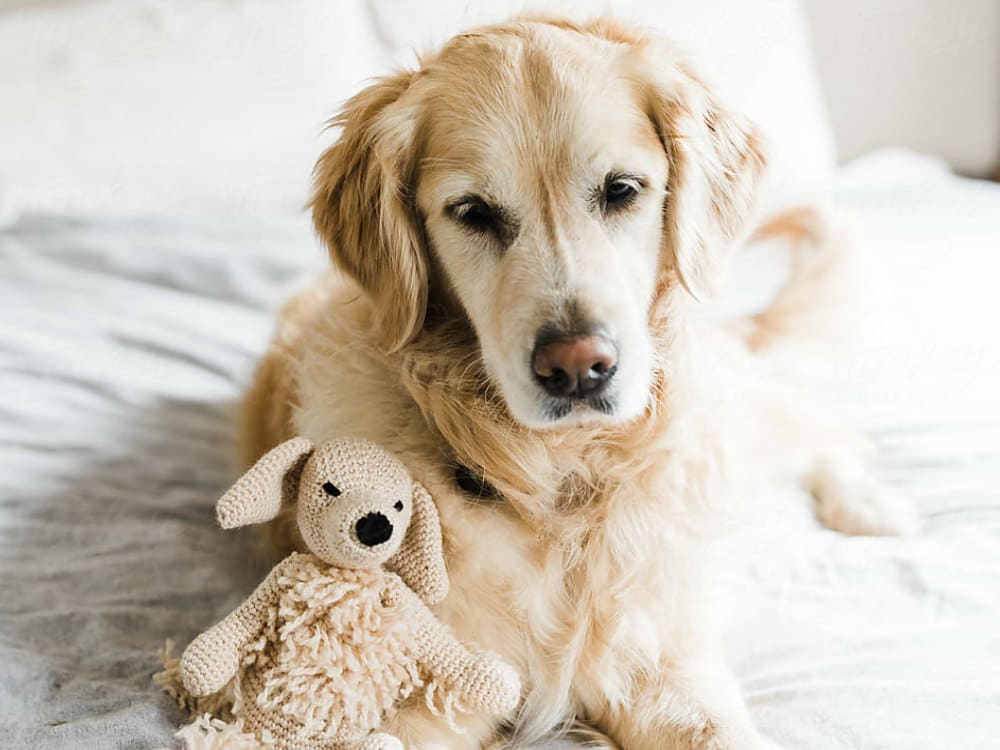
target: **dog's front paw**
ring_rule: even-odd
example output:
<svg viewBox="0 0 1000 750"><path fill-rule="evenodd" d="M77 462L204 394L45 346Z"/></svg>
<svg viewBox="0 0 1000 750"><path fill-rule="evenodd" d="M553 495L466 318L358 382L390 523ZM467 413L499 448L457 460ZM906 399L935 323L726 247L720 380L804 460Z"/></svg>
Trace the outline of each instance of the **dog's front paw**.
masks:
<svg viewBox="0 0 1000 750"><path fill-rule="evenodd" d="M869 475L855 476L830 476L814 488L818 518L831 529L853 535L872 535L913 536L919 533L921 526L921 518L913 501L901 491Z"/></svg>

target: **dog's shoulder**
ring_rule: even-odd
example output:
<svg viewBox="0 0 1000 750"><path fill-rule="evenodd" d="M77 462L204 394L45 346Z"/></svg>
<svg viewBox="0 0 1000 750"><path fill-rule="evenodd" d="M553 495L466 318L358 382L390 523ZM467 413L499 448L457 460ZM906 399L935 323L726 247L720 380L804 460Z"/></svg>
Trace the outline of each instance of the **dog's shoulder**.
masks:
<svg viewBox="0 0 1000 750"><path fill-rule="evenodd" d="M323 303L311 309L296 324L301 326L296 362L297 402L292 419L297 432L317 442L350 435L367 438L392 450L398 450L400 437L426 431L418 408L400 383L400 358L398 354L388 353L380 346L375 326L376 312L370 299L342 277L330 274L317 281L319 288L310 292Z"/></svg>

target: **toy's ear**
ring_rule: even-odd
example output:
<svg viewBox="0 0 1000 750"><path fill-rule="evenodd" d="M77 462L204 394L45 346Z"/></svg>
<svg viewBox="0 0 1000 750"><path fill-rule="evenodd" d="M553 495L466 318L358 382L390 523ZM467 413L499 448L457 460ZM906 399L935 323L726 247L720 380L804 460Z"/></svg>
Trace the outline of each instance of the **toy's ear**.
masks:
<svg viewBox="0 0 1000 750"><path fill-rule="evenodd" d="M414 482L412 497L413 504L411 522L405 539L399 551L387 563L426 604L433 605L444 599L448 592L449 584L444 561L441 527L436 507L428 491L418 482Z"/></svg>
<svg viewBox="0 0 1000 750"><path fill-rule="evenodd" d="M308 439L297 437L280 444L262 457L229 489L217 503L216 514L219 523L225 530L268 521L277 517L283 505L294 502L298 491L299 479L303 466L313 451L313 444Z"/></svg>

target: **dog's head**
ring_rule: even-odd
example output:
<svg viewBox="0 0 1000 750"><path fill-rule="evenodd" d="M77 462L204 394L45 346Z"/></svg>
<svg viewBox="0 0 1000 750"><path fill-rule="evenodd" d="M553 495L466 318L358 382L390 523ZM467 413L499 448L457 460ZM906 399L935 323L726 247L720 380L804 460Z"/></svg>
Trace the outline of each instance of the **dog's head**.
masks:
<svg viewBox="0 0 1000 750"><path fill-rule="evenodd" d="M726 251L747 217L763 163L754 129L724 109L666 42L604 20L582 25L550 20L524 20L458 35L420 67L377 82L350 100L336 122L343 128L339 141L318 160L312 204L315 225L336 263L373 297L386 348L398 349L416 337L424 327L428 304L467 318L475 332L488 376L498 385L512 415L527 426L548 427L596 419L625 421L641 413L648 400L654 363L653 305L674 294L707 294Z"/></svg>

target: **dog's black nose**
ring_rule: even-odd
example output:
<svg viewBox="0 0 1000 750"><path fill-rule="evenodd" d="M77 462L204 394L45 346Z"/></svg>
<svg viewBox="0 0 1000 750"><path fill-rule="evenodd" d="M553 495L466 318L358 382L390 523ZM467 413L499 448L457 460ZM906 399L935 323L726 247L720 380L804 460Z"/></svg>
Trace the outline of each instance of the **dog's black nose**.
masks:
<svg viewBox="0 0 1000 750"><path fill-rule="evenodd" d="M565 336L539 335L532 356L532 369L535 377L549 395L559 397L571 397L584 398L598 393L605 388L617 369L618 355L617 349L610 339L599 333Z"/></svg>
<svg viewBox="0 0 1000 750"><path fill-rule="evenodd" d="M362 544L368 547L374 547L387 541L391 538L393 529L392 525L386 516L378 512L374 512L366 515L357 521L355 528L358 539Z"/></svg>

